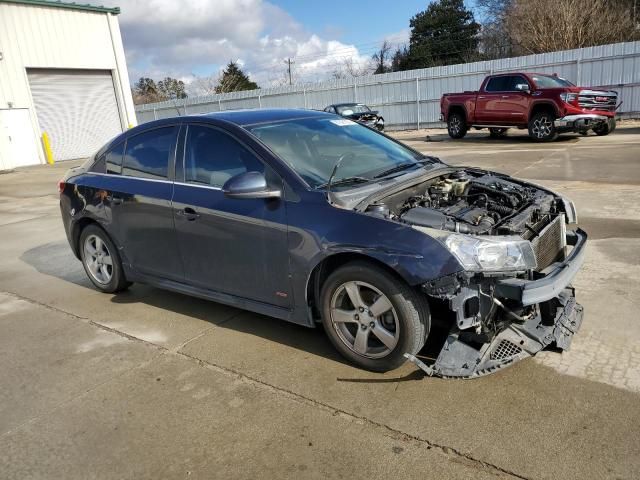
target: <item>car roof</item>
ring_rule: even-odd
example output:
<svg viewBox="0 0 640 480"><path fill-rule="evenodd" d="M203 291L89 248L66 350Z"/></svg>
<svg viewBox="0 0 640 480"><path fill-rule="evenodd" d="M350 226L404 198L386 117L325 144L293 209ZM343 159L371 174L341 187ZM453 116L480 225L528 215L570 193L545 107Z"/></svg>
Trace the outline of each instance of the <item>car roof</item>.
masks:
<svg viewBox="0 0 640 480"><path fill-rule="evenodd" d="M210 113L199 116L192 116L195 118L205 117L229 122L241 126L297 119L314 118L321 118L331 116L328 113L315 110L301 109L245 109L241 110L233 110Z"/></svg>

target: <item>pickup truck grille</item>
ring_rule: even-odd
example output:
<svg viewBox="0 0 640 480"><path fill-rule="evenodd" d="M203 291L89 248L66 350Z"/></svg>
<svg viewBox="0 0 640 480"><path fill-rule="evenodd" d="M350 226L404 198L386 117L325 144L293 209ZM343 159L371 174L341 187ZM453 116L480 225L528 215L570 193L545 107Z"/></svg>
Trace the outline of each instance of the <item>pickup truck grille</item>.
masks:
<svg viewBox="0 0 640 480"><path fill-rule="evenodd" d="M589 110L597 110L614 111L617 103L617 95L615 92L607 91L600 91L584 90L579 93L578 102L581 108Z"/></svg>
<svg viewBox="0 0 640 480"><path fill-rule="evenodd" d="M556 217L540 231L539 235L531 240L532 245L536 258L538 266L537 270L539 271L544 269L556 261L564 251L566 244L565 215L561 214Z"/></svg>

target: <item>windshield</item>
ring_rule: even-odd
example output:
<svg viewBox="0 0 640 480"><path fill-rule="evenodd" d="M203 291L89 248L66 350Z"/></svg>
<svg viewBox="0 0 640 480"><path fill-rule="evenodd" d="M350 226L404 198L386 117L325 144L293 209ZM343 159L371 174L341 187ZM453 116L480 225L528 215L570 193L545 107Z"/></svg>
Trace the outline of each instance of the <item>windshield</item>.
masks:
<svg viewBox="0 0 640 480"><path fill-rule="evenodd" d="M362 177L367 180L373 180L375 176L401 165L406 165L406 169L417 168L423 165L424 156L370 129L346 119L324 118L307 118L251 127L247 128L294 170L313 188L324 186L328 181L337 162L342 156L342 163L331 182L335 182L352 177Z"/></svg>
<svg viewBox="0 0 640 480"><path fill-rule="evenodd" d="M354 113L363 113L370 112L369 106L363 105L355 104L353 105L346 105L336 106L337 113L341 115L351 115Z"/></svg>
<svg viewBox="0 0 640 480"><path fill-rule="evenodd" d="M567 80L554 76L549 76L539 75L537 76L533 76L532 78L538 88L549 88L570 87L575 86Z"/></svg>

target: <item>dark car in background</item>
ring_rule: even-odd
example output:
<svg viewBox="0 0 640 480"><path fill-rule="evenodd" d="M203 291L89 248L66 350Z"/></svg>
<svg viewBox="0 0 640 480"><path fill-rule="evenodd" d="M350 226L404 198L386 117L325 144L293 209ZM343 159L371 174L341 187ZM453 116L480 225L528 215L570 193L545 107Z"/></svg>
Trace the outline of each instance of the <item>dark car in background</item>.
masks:
<svg viewBox="0 0 640 480"><path fill-rule="evenodd" d="M544 188L489 171L450 166L358 124L328 113L300 110L247 110L163 119L138 126L113 139L82 166L70 170L59 183L62 220L71 248L97 289L111 294L127 288L133 281L216 301L310 327L322 324L333 345L352 363L378 372L393 369L409 358L430 374L469 377L490 373L551 345L564 350L581 324L582 312L570 283L583 261L586 235L581 229L566 229L577 220L572 202ZM439 355L431 366L415 358L429 337L433 324L446 332L442 339L434 338Z"/></svg>
<svg viewBox="0 0 640 480"><path fill-rule="evenodd" d="M324 109L325 112L330 113L334 113L363 124L371 128L375 128L379 131L384 131L384 118L380 115L378 111L373 111L366 105L358 103L345 103L341 104L336 104L328 106Z"/></svg>

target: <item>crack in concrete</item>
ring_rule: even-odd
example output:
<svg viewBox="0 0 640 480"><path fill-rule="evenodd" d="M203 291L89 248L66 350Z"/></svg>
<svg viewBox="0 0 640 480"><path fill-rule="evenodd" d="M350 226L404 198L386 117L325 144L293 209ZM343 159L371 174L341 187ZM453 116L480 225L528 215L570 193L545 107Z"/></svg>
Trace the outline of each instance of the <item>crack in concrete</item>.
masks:
<svg viewBox="0 0 640 480"><path fill-rule="evenodd" d="M512 478L522 480L531 479L492 463L483 461L454 447L445 445L411 434L402 431L364 416L360 416L322 402L282 387L276 386L264 381L233 369L203 360L180 350L189 343L220 325L213 325L200 334L176 348L171 349L128 334L96 322L90 319L38 301L13 292L5 292L27 302L60 313L70 316L101 329L123 337L129 340L141 343L161 351L161 354L132 368L113 378L102 383L63 402L50 411L32 419L11 430L15 430L26 424L33 422L67 403L72 401L135 369L154 361L163 354L172 354L192 361L203 367L207 368L227 376L232 376L258 388L264 388L274 394L282 395L291 400L320 409L333 415L339 415L352 421L363 422L367 424L387 431L392 438L406 441L411 440L426 445L428 449L434 449L450 459L497 476L507 475ZM234 319L234 316L224 322ZM11 432L6 432L3 436Z"/></svg>

